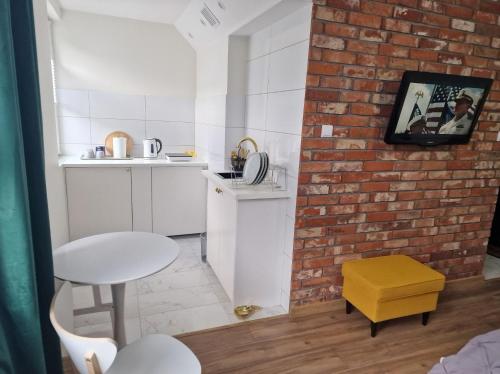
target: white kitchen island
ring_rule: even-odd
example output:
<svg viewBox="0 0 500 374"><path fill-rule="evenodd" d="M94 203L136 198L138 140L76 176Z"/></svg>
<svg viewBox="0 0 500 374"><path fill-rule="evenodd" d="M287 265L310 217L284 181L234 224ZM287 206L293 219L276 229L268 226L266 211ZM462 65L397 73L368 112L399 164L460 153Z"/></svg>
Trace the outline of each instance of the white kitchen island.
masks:
<svg viewBox="0 0 500 374"><path fill-rule="evenodd" d="M273 190L268 186L259 185L255 186L235 187L230 180L221 178L212 171L205 170L201 172L208 180L207 191L207 259L234 306L253 304L263 307L280 305L280 295L283 266L291 266L291 264L283 264L282 254L285 243L285 225L286 203L291 193L281 190Z"/></svg>
<svg viewBox="0 0 500 374"><path fill-rule="evenodd" d="M137 231L152 232L168 236L198 233L206 231L206 180L201 176L200 171L207 168L207 164L196 160L174 162L164 159L153 159L135 158L128 160L82 160L76 157L65 157L60 159L59 165L65 169L66 187L68 210L68 220L71 240L107 232L126 231Z"/></svg>

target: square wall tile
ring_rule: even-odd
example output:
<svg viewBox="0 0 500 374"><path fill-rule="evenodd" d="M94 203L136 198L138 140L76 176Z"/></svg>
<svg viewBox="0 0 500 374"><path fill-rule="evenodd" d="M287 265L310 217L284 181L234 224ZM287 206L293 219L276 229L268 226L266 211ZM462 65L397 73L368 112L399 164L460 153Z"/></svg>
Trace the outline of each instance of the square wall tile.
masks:
<svg viewBox="0 0 500 374"><path fill-rule="evenodd" d="M310 34L311 16L312 8L310 4L298 10L286 17L275 23L271 27L271 52L275 51L297 43L309 39Z"/></svg>
<svg viewBox="0 0 500 374"><path fill-rule="evenodd" d="M195 106L194 98L167 97L161 96L146 96L146 119L149 120L170 121L175 122L194 122Z"/></svg>
<svg viewBox="0 0 500 374"><path fill-rule="evenodd" d="M256 95L248 95L246 98L246 127L253 129L266 130L266 114L267 98L267 94L258 94Z"/></svg>
<svg viewBox="0 0 500 374"><path fill-rule="evenodd" d="M145 121L141 120L131 120L109 119L105 119L91 118L91 136L92 144L100 145L104 144L106 136L110 133L116 131L124 131L132 137L134 145L138 146L142 145L142 141L146 136L145 125Z"/></svg>
<svg viewBox="0 0 500 374"><path fill-rule="evenodd" d="M252 137L256 142L260 151L266 151L265 146L266 132L267 131L248 128L246 130L246 135Z"/></svg>
<svg viewBox="0 0 500 374"><path fill-rule="evenodd" d="M226 95L226 127L244 127L245 123L246 103L246 96L240 95Z"/></svg>
<svg viewBox="0 0 500 374"><path fill-rule="evenodd" d="M59 89L56 91L57 111L58 116L81 117L89 117L89 91L79 90Z"/></svg>
<svg viewBox="0 0 500 374"><path fill-rule="evenodd" d="M162 142L164 147L167 146L194 145L194 125L187 123L176 123L157 121L146 121L146 137L150 138L153 137L160 139Z"/></svg>
<svg viewBox="0 0 500 374"><path fill-rule="evenodd" d="M308 58L309 43L308 40L273 53L269 56L270 60L269 71L269 83L268 92L272 92L288 90L305 89Z"/></svg>
<svg viewBox="0 0 500 374"><path fill-rule="evenodd" d="M295 91L291 91L270 93L268 96L266 129L269 131L273 131L292 134L301 135L302 131L305 90L297 90Z"/></svg>
<svg viewBox="0 0 500 374"><path fill-rule="evenodd" d="M271 27L267 27L251 35L249 39L249 44L248 59L251 60L269 54L270 50L271 40Z"/></svg>
<svg viewBox="0 0 500 374"><path fill-rule="evenodd" d="M91 131L90 120L89 118L67 117L59 117L58 121L59 131L59 141L62 143L85 144L91 143Z"/></svg>
<svg viewBox="0 0 500 374"><path fill-rule="evenodd" d="M266 93L268 89L268 63L269 59L267 55L253 60L249 61L248 65L247 86L247 94L255 94Z"/></svg>
<svg viewBox="0 0 500 374"><path fill-rule="evenodd" d="M300 149L301 139L300 135L294 135L267 131L266 136L265 150L269 153L270 163L278 165L287 169L287 175L296 177L298 175L300 154Z"/></svg>
<svg viewBox="0 0 500 374"><path fill-rule="evenodd" d="M136 119L145 120L145 96L139 95L130 95L111 93L96 91L90 91L90 117L95 118L122 119Z"/></svg>

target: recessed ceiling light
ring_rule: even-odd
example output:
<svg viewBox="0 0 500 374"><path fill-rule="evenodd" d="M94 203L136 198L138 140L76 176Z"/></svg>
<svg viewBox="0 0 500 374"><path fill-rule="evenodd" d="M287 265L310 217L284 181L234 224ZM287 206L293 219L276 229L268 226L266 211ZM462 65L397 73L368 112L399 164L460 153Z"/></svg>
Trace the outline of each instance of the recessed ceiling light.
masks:
<svg viewBox="0 0 500 374"><path fill-rule="evenodd" d="M224 1L219 0L217 3L220 9L225 10L226 8L224 3L222 2Z"/></svg>
<svg viewBox="0 0 500 374"><path fill-rule="evenodd" d="M194 36L189 32L188 31L188 36L192 39L194 39Z"/></svg>

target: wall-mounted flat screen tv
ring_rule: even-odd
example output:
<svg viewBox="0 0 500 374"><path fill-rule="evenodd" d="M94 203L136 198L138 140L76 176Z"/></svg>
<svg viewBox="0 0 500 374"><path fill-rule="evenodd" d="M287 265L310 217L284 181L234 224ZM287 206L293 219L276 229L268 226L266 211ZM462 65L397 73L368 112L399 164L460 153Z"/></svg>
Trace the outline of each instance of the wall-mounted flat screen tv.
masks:
<svg viewBox="0 0 500 374"><path fill-rule="evenodd" d="M422 145L463 144L468 143L480 114L493 81L492 79L421 72L408 71L404 73L385 137L385 142L391 144L417 144Z"/></svg>

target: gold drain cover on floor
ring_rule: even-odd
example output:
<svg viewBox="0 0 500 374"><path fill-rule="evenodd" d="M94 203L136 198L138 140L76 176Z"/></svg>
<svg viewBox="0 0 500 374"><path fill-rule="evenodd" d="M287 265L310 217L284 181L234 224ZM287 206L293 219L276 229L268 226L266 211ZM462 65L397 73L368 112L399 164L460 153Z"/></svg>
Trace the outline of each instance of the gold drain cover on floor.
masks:
<svg viewBox="0 0 500 374"><path fill-rule="evenodd" d="M262 309L260 306L254 305L242 305L234 308L234 314L240 318L244 319L245 318L249 317L251 315L256 311Z"/></svg>

